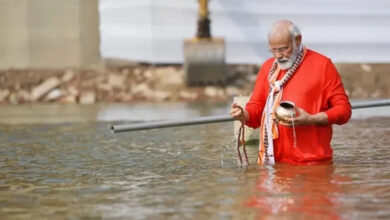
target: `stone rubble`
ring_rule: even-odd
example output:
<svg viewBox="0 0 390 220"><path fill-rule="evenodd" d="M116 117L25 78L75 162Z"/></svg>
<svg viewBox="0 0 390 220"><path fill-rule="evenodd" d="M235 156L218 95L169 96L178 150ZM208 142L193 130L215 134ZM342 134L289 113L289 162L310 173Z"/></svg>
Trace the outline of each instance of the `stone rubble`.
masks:
<svg viewBox="0 0 390 220"><path fill-rule="evenodd" d="M53 89L60 85L60 81L59 79L55 77L52 77L48 79L34 88L31 93L31 99L32 101L36 101L44 95L51 91Z"/></svg>
<svg viewBox="0 0 390 220"><path fill-rule="evenodd" d="M96 99L95 94L93 91L86 91L81 94L79 103L82 104L91 104L95 103Z"/></svg>
<svg viewBox="0 0 390 220"><path fill-rule="evenodd" d="M114 73L110 73L108 77L108 79L107 86L108 84L109 88L113 88L122 89L124 86L126 75L123 75Z"/></svg>
<svg viewBox="0 0 390 220"><path fill-rule="evenodd" d="M224 89L216 87L217 86L206 86L204 91L205 95L209 96L207 97L216 98L223 98L225 95Z"/></svg>
<svg viewBox="0 0 390 220"><path fill-rule="evenodd" d="M71 81L74 77L75 73L71 70L67 70L63 73L65 74L63 75L61 80L63 83L67 83Z"/></svg>
<svg viewBox="0 0 390 220"><path fill-rule="evenodd" d="M62 95L62 91L59 89L56 89L52 90L46 95L45 100L47 101L51 101L59 99Z"/></svg>
<svg viewBox="0 0 390 220"><path fill-rule="evenodd" d="M5 89L6 90L0 90L0 103L4 102L8 97L10 93L9 90Z"/></svg>
<svg viewBox="0 0 390 220"><path fill-rule="evenodd" d="M117 102L154 101L159 102L170 101L231 101L235 95L249 96L252 91L256 78L259 66L245 65L228 66L226 75L227 79L225 86L207 85L202 85L189 87L185 85L185 79L183 67L178 65L162 65L131 64L127 65L108 65L104 67L77 69L49 70L25 69L12 69L0 71L0 104L17 104L37 102L52 102L71 103L92 104L98 102ZM343 77L343 82L348 94L353 98L381 98L388 97L390 93L389 85L390 79L385 71L388 66L362 64L355 65L351 64L337 66Z"/></svg>
<svg viewBox="0 0 390 220"><path fill-rule="evenodd" d="M186 91L182 91L179 93L179 97L182 99L187 100L196 100L198 98L198 94L195 92Z"/></svg>

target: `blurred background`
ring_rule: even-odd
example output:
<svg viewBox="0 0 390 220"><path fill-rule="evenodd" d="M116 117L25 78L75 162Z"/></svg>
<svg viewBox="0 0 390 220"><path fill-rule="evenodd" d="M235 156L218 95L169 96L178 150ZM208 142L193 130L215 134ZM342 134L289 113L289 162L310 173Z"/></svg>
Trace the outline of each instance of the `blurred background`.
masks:
<svg viewBox="0 0 390 220"><path fill-rule="evenodd" d="M295 1L279 0L274 1L266 0L247 0L243 1L231 0L210 0L209 5L212 35L225 38L226 42L226 63L231 64L260 64L271 56L268 50L267 33L272 23L280 19L288 19L294 21L302 30L304 42L308 47L327 55L335 62L362 63L385 63L390 61L390 38L390 2L383 0L366 1L362 0L351 1L345 0L317 1L299 0ZM198 5L196 0L130 0L101 0L99 5L100 16L101 51L103 57L111 57L151 63L183 63L183 39L189 38L195 35Z"/></svg>
<svg viewBox="0 0 390 220"><path fill-rule="evenodd" d="M286 0L249 0L243 1L227 0L56 0L0 0L0 103L60 102L73 103L152 101L201 100L231 100L232 95L250 95L259 66L272 55L268 52L267 32L273 22L280 19L291 19L301 28L304 45L331 58L336 64L351 98L382 98L390 96L389 84L390 40L390 2L383 0L364 1L360 0L350 1L344 0L318 1L298 0L293 2ZM200 36L203 3L205 6L206 26L209 36Z"/></svg>

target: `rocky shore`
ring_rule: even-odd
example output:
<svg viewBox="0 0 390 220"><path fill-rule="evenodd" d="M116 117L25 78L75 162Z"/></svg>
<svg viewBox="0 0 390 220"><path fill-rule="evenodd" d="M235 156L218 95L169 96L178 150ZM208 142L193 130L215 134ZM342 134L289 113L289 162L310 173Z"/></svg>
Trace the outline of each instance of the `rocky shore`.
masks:
<svg viewBox="0 0 390 220"><path fill-rule="evenodd" d="M211 85L203 86L187 87L184 80L184 74L182 66L176 65L169 65L161 66L141 64L134 65L110 65L80 69L49 70L41 69L25 69L21 70L13 69L0 71L0 103L7 104L17 104L39 102L50 102L71 103L90 104L98 102L123 102L146 101L187 101L216 100L227 100L236 95L249 95L250 91L252 90L258 69L256 66L235 65L228 68L227 75L227 82L225 86L215 86Z"/></svg>
<svg viewBox="0 0 390 220"><path fill-rule="evenodd" d="M229 65L226 74L227 80L225 86L215 86L211 85L190 87L186 86L183 68L179 65L117 64L113 65L108 64L101 66L79 69L50 70L46 69L12 69L0 71L0 104L17 104L41 102L48 102L91 104L98 102L121 102L128 103L138 101L173 101L232 100L233 96L241 95L246 96L250 95L254 85L259 66L253 65ZM345 88L351 98L390 98L390 71L389 64L338 64L337 68L342 76Z"/></svg>

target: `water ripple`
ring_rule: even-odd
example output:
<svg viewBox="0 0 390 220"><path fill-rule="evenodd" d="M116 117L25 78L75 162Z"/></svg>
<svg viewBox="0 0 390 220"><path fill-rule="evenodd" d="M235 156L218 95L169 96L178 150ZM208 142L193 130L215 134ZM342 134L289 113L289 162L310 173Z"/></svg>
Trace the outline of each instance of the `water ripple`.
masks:
<svg viewBox="0 0 390 220"><path fill-rule="evenodd" d="M388 209L390 202L390 134L390 118L372 118L364 120L354 120L343 126L335 126L333 139L334 161L331 165L301 166L282 165L259 167L255 165L245 166L238 166L233 137L232 124L226 123L126 133L115 135L109 132L109 123L100 123L41 125L0 125L0 214L5 217L38 219L47 218L84 218L179 219L185 218L198 219L252 219L267 216L278 218L383 218L390 217ZM247 148L252 164L256 157L257 146L253 145Z"/></svg>

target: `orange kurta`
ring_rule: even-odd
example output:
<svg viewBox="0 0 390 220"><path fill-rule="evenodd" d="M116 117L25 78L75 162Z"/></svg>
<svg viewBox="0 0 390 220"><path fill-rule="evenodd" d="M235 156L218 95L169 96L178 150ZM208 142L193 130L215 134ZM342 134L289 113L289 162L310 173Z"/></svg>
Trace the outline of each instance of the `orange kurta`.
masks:
<svg viewBox="0 0 390 220"><path fill-rule="evenodd" d="M274 139L274 154L276 162L281 162L293 164L308 163L313 163L331 160L333 152L330 145L332 134L332 124L344 124L351 118L351 107L348 97L345 92L340 76L330 59L318 53L308 49L302 63L289 81L284 85L282 100L292 101L299 107L311 114L315 114L319 112L325 112L328 117L328 125L318 125L296 126L297 147L294 147L293 129L282 125L278 125L279 133L279 138ZM255 128L260 127L261 117L269 91L269 86L268 75L275 58L269 58L263 65L259 72L253 93L245 108L249 114L248 126ZM282 78L286 72L282 70L278 77L278 81Z"/></svg>

